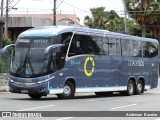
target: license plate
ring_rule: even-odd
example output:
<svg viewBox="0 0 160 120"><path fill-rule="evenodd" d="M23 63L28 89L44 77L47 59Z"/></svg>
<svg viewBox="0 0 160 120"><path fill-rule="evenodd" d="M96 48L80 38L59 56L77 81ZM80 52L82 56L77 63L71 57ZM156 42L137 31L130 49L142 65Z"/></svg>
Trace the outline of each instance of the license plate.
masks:
<svg viewBox="0 0 160 120"><path fill-rule="evenodd" d="M28 90L21 90L21 93L28 93Z"/></svg>

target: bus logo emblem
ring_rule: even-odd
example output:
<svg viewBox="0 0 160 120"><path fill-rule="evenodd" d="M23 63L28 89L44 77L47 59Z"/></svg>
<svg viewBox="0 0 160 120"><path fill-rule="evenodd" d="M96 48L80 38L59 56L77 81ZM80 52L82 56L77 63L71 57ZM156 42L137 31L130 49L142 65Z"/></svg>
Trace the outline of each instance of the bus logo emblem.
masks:
<svg viewBox="0 0 160 120"><path fill-rule="evenodd" d="M94 69L95 65L94 61L92 57L87 57L84 64L84 69L85 75L89 77L92 76L93 73L95 68ZM92 70L89 72L88 72L86 67L87 67L88 60L89 61L93 62L92 63Z"/></svg>

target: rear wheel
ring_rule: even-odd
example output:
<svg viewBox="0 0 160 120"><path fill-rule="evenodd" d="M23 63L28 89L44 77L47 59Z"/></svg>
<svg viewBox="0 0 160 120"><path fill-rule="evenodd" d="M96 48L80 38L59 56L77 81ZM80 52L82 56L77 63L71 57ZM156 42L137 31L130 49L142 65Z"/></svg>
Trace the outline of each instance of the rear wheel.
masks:
<svg viewBox="0 0 160 120"><path fill-rule="evenodd" d="M58 98L63 99L70 99L74 97L75 91L74 87L75 87L72 82L66 82L64 86L64 90L62 94L57 94Z"/></svg>
<svg viewBox="0 0 160 120"><path fill-rule="evenodd" d="M42 95L36 94L28 94L30 98L31 97L33 99L39 99L43 96Z"/></svg>
<svg viewBox="0 0 160 120"><path fill-rule="evenodd" d="M136 86L136 89L135 94L137 95L143 93L144 85L143 87L143 82L140 80L139 80Z"/></svg>
<svg viewBox="0 0 160 120"><path fill-rule="evenodd" d="M126 95L129 96L134 95L135 91L135 82L134 84L133 80L129 80L128 83L127 87L127 91L121 92L122 95Z"/></svg>

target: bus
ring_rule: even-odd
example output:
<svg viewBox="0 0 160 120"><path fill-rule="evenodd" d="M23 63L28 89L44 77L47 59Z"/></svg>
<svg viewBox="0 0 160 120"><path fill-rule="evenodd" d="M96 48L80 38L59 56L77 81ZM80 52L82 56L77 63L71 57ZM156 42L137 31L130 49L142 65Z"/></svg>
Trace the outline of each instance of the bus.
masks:
<svg viewBox="0 0 160 120"><path fill-rule="evenodd" d="M145 38L112 32L105 30L94 29L81 27L65 26L46 26L44 27L38 27L27 30L21 33L18 37L15 43L4 47L2 51L2 57L4 58L6 53L9 49L12 51L12 55L9 76L9 90L13 93L18 93L27 94L34 99L38 99L49 94L53 94L58 96L58 98L65 99L70 99L74 97L75 93L84 92L92 92L99 96L103 96L115 92L119 92L128 95L137 95L142 93L148 89L156 88L158 83L159 62L158 51L159 44L156 39Z"/></svg>

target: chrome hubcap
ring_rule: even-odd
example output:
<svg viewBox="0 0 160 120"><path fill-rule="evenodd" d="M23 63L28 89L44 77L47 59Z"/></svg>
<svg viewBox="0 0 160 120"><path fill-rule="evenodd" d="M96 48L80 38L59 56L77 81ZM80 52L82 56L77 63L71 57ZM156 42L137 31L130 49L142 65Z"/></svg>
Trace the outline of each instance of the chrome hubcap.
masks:
<svg viewBox="0 0 160 120"><path fill-rule="evenodd" d="M130 82L128 89L129 89L129 93L133 93L133 86Z"/></svg>
<svg viewBox="0 0 160 120"><path fill-rule="evenodd" d="M137 88L139 92L142 91L142 86L143 85L139 84L138 83Z"/></svg>
<svg viewBox="0 0 160 120"><path fill-rule="evenodd" d="M64 93L65 95L69 95L71 92L71 90L69 86L65 86L64 89Z"/></svg>

